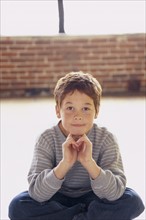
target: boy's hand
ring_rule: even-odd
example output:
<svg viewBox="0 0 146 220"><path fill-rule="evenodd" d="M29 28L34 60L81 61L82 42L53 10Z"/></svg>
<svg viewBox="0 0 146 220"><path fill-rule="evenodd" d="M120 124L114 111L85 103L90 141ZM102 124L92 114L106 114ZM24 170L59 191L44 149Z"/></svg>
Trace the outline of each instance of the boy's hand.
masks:
<svg viewBox="0 0 146 220"><path fill-rule="evenodd" d="M78 154L76 147L77 149L77 145L76 142L73 138L71 134L69 134L66 140L63 144L62 147L63 157L59 164L54 168L54 172L55 176L59 179L63 179L67 173L73 165L77 160L77 152Z"/></svg>
<svg viewBox="0 0 146 220"><path fill-rule="evenodd" d="M66 140L63 144L62 146L63 152L63 161L67 164L72 167L75 162L76 162L77 158L77 153L78 155L77 149L78 145L77 142L76 142L71 134L69 134Z"/></svg>
<svg viewBox="0 0 146 220"><path fill-rule="evenodd" d="M83 166L90 162L92 159L92 144L91 142L86 135L85 133L84 135L77 140L76 145L77 153L78 151L77 159Z"/></svg>
<svg viewBox="0 0 146 220"><path fill-rule="evenodd" d="M83 165L92 160L92 144L91 142L85 134L81 136L76 136L69 134L66 140L63 144L63 160L67 162L71 165L72 165L77 161L78 161Z"/></svg>
<svg viewBox="0 0 146 220"><path fill-rule="evenodd" d="M62 147L63 153L63 157L59 164L54 168L54 172L57 178L60 179L64 178L67 173L72 166L73 166L76 161L79 161L84 167L88 172L92 179L94 179L98 176L100 172L100 168L93 159L92 156L92 144L91 142L85 134L82 136L76 138L80 138L77 140L73 135L69 134L66 140L63 144Z"/></svg>
<svg viewBox="0 0 146 220"><path fill-rule="evenodd" d="M88 172L90 176L92 179L96 179L100 173L101 168L97 165L95 161L92 157L92 144L91 142L85 134L76 142L76 144L77 148L76 148L78 152L77 159Z"/></svg>

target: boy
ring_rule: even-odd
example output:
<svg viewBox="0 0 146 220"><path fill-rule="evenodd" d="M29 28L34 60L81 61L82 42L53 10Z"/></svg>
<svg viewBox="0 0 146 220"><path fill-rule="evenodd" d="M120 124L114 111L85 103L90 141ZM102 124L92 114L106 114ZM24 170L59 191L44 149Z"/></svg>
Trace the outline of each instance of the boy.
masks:
<svg viewBox="0 0 146 220"><path fill-rule="evenodd" d="M135 218L143 212L144 206L139 196L131 189L126 187L126 178L123 170L123 166L121 156L117 142L115 138L106 128L100 127L94 124L94 120L98 115L102 90L100 85L96 79L92 75L81 72L71 72L59 80L54 91L56 103L56 114L60 121L56 126L45 131L40 137L35 147L32 163L28 176L29 187L29 191L22 193L13 199L9 207L9 216L11 220L70 220L129 220Z"/></svg>

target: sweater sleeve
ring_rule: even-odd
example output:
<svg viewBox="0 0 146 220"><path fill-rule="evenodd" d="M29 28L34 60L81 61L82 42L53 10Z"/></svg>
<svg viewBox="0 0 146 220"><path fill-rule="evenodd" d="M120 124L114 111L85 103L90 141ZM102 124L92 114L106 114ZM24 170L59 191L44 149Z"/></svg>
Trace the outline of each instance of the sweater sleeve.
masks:
<svg viewBox="0 0 146 220"><path fill-rule="evenodd" d="M91 179L91 186L94 192L98 197L106 199L112 201L116 200L121 197L125 190L126 186L126 177L124 173L123 165L121 155L120 153L118 144L114 136L110 133L106 136L106 137L102 144L101 149L100 157L98 162L96 163L101 167L101 171L99 176L94 180Z"/></svg>
<svg viewBox="0 0 146 220"><path fill-rule="evenodd" d="M28 175L29 190L28 191L31 197L35 200L39 202L41 202L49 200L61 187L64 180L65 179L61 180L57 179L53 171L55 161L55 157L52 146L53 146L53 140L50 138L49 142L48 139L44 136L46 135L41 135L41 136L36 144L35 148L32 162Z"/></svg>

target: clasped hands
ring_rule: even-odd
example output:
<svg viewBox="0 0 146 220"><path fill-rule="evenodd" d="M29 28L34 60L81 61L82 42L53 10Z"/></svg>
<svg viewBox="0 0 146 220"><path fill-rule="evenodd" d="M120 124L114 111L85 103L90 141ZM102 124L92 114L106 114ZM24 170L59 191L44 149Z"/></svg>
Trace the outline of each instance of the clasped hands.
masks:
<svg viewBox="0 0 146 220"><path fill-rule="evenodd" d="M63 154L63 160L68 164L71 166L77 161L78 161L84 166L86 166L92 159L92 144L91 142L86 135L86 134L78 136L76 135L69 134L66 140L63 144L62 146Z"/></svg>
<svg viewBox="0 0 146 220"><path fill-rule="evenodd" d="M89 174L92 179L96 179L99 174L101 169L100 168L92 157L92 144L91 142L86 135L87 134L80 135L80 136L69 134L62 146L63 157L59 164L54 168L54 172L57 178L59 179L63 179L67 173L69 171L76 161L80 162L84 168L88 171Z"/></svg>

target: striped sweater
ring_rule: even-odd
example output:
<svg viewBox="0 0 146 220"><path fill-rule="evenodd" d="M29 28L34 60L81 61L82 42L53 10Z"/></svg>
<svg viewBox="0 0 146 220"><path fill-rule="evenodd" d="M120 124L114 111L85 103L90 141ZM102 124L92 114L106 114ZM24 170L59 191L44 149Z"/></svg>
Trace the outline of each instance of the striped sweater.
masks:
<svg viewBox="0 0 146 220"><path fill-rule="evenodd" d="M123 166L121 156L117 142L115 138L106 128L97 126L95 123L92 128L87 135L92 143L93 149L93 158L101 168L100 174L95 180L91 179L88 173L82 165L77 161L72 168L68 172L64 179L60 180L54 175L53 168L62 160L62 145L66 138L61 131L58 125L46 130L43 134L41 134L37 142L34 150L34 154L31 166L28 175L29 189L29 193L31 197L37 201L41 202L49 200L57 191L67 196L72 197L79 197L92 190L99 198L105 198L112 201L118 199L123 193L125 189L126 185L126 178L123 170Z"/></svg>

